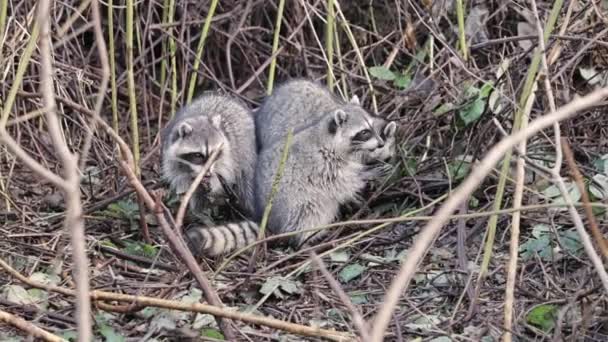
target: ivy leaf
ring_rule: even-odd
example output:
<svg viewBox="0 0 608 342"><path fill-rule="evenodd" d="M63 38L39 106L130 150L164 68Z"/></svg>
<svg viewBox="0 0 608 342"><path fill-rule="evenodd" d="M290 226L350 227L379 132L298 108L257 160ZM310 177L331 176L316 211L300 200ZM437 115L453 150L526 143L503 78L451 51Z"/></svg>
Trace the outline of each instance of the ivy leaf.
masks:
<svg viewBox="0 0 608 342"><path fill-rule="evenodd" d="M374 77L378 79L389 81L391 81L395 80L397 76L396 77L395 73L390 70L386 67L382 66L373 66L368 69L369 73Z"/></svg>
<svg viewBox="0 0 608 342"><path fill-rule="evenodd" d="M460 118L466 127L467 126L476 121L480 118L483 113L485 109L485 99L479 97L469 104L464 106L458 113Z"/></svg>
<svg viewBox="0 0 608 342"><path fill-rule="evenodd" d="M594 181L589 184L589 192L597 199L602 200L608 198L608 176L601 174L597 174L591 179Z"/></svg>
<svg viewBox="0 0 608 342"><path fill-rule="evenodd" d="M471 168L471 164L469 162L461 160L456 160L454 161L449 163L448 166L448 171L451 178L455 181L461 180L469 174Z"/></svg>
<svg viewBox="0 0 608 342"><path fill-rule="evenodd" d="M579 233L575 229L567 230L560 234L560 239L565 250L566 250L571 254L575 255L579 255L583 247L580 237Z"/></svg>
<svg viewBox="0 0 608 342"><path fill-rule="evenodd" d="M225 338L224 336L219 330L210 328L206 328L201 330L201 336L211 338L218 340L225 340Z"/></svg>
<svg viewBox="0 0 608 342"><path fill-rule="evenodd" d="M330 258L332 262L337 263L345 263L349 261L350 256L347 250L339 250L330 254Z"/></svg>
<svg viewBox="0 0 608 342"><path fill-rule="evenodd" d="M272 277L267 279L260 289L259 292L265 295L272 293L277 297L282 299L284 296L283 292L290 294L295 294L301 292L299 288L299 283L280 277Z"/></svg>
<svg viewBox="0 0 608 342"><path fill-rule="evenodd" d="M554 305L544 304L534 308L534 309L529 312L526 318L527 322L533 325L538 327L546 332L550 331L554 326L558 311L557 307Z"/></svg>
<svg viewBox="0 0 608 342"><path fill-rule="evenodd" d="M408 87L411 83L412 81L412 77L408 74L402 74L395 78L395 79L393 83L396 87L403 89Z"/></svg>
<svg viewBox="0 0 608 342"><path fill-rule="evenodd" d="M351 264L343 268L338 275L340 279L343 283L346 283L359 276L368 268L360 264L356 263L355 264Z"/></svg>

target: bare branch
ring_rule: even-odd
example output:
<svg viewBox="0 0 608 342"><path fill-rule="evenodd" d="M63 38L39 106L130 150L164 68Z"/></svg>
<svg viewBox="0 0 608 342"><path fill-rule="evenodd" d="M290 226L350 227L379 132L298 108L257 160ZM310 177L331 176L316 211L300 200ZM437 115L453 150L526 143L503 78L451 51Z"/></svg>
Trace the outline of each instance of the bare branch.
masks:
<svg viewBox="0 0 608 342"><path fill-rule="evenodd" d="M46 116L49 133L55 149L63 165L63 174L65 181L65 186L63 190L66 206L65 228L70 234L75 273L76 291L76 313L78 332L78 341L87 342L91 340L92 336L90 313L90 305L88 277L88 262L85 248L84 221L80 199L80 179L78 170L77 159L69 150L62 135L57 114L53 86L53 73L51 57L50 24L50 0L43 0L38 3L39 10L37 19L40 26L40 35L39 39L41 60L41 70L40 75L41 87L44 103L47 109Z"/></svg>

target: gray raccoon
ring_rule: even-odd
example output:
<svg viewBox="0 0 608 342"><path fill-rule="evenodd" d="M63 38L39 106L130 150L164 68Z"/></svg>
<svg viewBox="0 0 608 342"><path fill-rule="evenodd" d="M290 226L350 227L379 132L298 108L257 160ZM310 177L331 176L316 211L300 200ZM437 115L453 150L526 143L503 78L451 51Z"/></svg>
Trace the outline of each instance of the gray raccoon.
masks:
<svg viewBox="0 0 608 342"><path fill-rule="evenodd" d="M190 202L190 208L194 213L199 212L206 201L214 201L227 195L226 188L234 193L242 209L249 214L253 213L253 180L257 155L255 144L255 135L254 120L249 109L234 98L218 94L206 93L183 108L171 119L161 133L162 142L161 153L162 175L176 193L181 194L186 192L212 153L221 146L221 150Z"/></svg>
<svg viewBox="0 0 608 342"><path fill-rule="evenodd" d="M357 199L359 193L367 183L378 175L377 170L365 164L391 155L392 146L387 146L380 134L392 139L397 125L374 120L355 100L345 104L333 97L325 88L308 81L297 80L289 82L277 88L273 94L265 100L255 116L259 153L255 176L255 214L257 221L261 218L272 187L272 183L280 160L286 132L289 127L295 128L293 141L269 218L268 229L271 233L291 232L331 223L337 219L340 205ZM215 242L196 236L189 236L199 247L204 245L202 254L213 256L244 246L220 241L221 237L234 235L234 226L229 230L228 226L216 226ZM298 247L310 237L313 233L300 233L290 241ZM237 225L257 233L257 225L249 220ZM382 127L382 133L377 132Z"/></svg>

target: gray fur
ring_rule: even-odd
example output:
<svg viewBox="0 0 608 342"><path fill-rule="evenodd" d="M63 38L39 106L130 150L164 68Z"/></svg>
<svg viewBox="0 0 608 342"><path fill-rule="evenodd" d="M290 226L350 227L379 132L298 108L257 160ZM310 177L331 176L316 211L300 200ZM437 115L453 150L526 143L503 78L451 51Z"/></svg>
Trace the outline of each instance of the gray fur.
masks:
<svg viewBox="0 0 608 342"><path fill-rule="evenodd" d="M288 129L294 127L294 135L281 181L274 199L268 223L268 232L276 234L301 230L331 223L337 220L341 204L359 200L358 196L368 182L380 176L380 169L371 165L391 157L394 152L394 135L396 125L372 116L361 107L356 96L347 103L336 98L324 87L306 80L294 80L279 86L263 103L255 114L257 147L259 151L254 180L254 215L256 220L261 220L281 157ZM236 224L226 224L207 229L203 228L191 230L186 234L192 249L210 256L226 253L254 242L246 239L235 239L236 228L240 228L244 237L248 232L257 236L257 226L252 220ZM290 240L297 247L308 241L313 233L300 233ZM365 141L356 142L352 139L364 130L368 130ZM322 232L314 238L322 236Z"/></svg>
<svg viewBox="0 0 608 342"><path fill-rule="evenodd" d="M162 175L173 190L179 194L185 193L194 179L202 169L204 162L220 145L222 150L194 195L190 203L191 212L199 213L207 200L213 202L227 195L224 188L224 184L234 193L243 210L249 214L253 213L253 179L257 154L255 144L255 135L254 120L249 110L236 99L222 95L207 93L193 101L190 105L184 107L171 119L161 133L162 144L161 153ZM189 155L186 161L182 156L188 153L198 153L202 155Z"/></svg>
<svg viewBox="0 0 608 342"><path fill-rule="evenodd" d="M324 88L310 81L296 80L287 83L277 88L256 113L256 130L260 149L255 178L255 193L256 215L260 219L270 194L275 173L279 165L287 129L294 126L294 136L282 178L275 196L268 223L268 230L275 234L301 230L331 223L338 218L340 205L355 200L368 182L377 176L376 169L366 165L374 153L386 146L372 117L355 101L345 103L336 99ZM291 242L298 247L310 237L313 233L300 233ZM352 138L364 130L371 131L365 142L355 143ZM393 125L388 126L388 133L394 133Z"/></svg>

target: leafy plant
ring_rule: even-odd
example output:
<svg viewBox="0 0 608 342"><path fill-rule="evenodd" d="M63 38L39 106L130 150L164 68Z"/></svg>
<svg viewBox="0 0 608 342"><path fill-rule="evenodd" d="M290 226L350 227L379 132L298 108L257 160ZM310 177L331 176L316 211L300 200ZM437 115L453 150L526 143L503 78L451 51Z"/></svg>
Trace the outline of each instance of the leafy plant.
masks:
<svg viewBox="0 0 608 342"><path fill-rule="evenodd" d="M520 250L521 256L524 260L528 260L536 254L544 261L551 261L554 254L552 240L553 234L549 226L545 224L539 224L534 226L532 232L532 237L520 245ZM556 226L557 235L561 244L561 247L570 254L577 255L581 253L582 249L582 243L578 234L575 229L564 230L561 226Z"/></svg>
<svg viewBox="0 0 608 342"><path fill-rule="evenodd" d="M158 252L157 247L142 242L138 242L122 241L127 245L124 249L125 252L131 255L135 255L144 256L150 258L154 258Z"/></svg>
<svg viewBox="0 0 608 342"><path fill-rule="evenodd" d="M370 75L378 79L388 81L393 81L393 85L398 88L402 89L406 88L411 84L412 78L409 72L404 70L400 73L391 71L390 69L384 66L373 66L368 69Z"/></svg>
<svg viewBox="0 0 608 342"><path fill-rule="evenodd" d="M558 309L555 305L544 304L536 307L527 314L526 319L529 324L539 327L542 330L546 332L551 330L554 326L557 317Z"/></svg>
<svg viewBox="0 0 608 342"><path fill-rule="evenodd" d="M139 213L139 209L137 203L129 199L125 199L109 205L103 213L107 215L115 218L129 220L133 220L138 218Z"/></svg>
<svg viewBox="0 0 608 342"><path fill-rule="evenodd" d="M493 88L493 82L485 82L481 88L478 88L474 86L470 86L465 89L464 96L465 98L464 105L458 112L458 117L466 127L467 126L476 121L481 117L485 110L486 106L487 98Z"/></svg>

